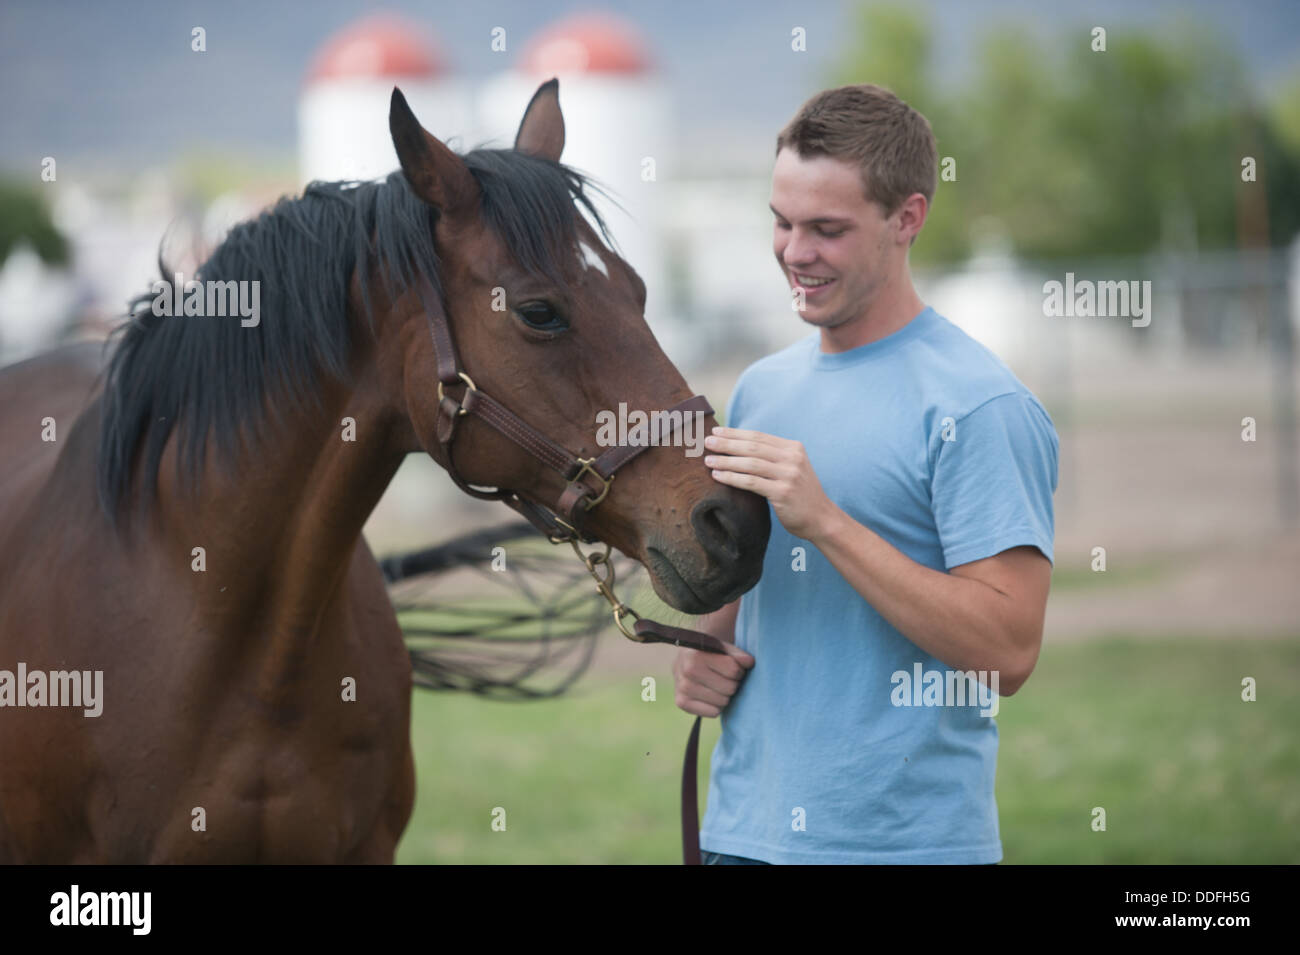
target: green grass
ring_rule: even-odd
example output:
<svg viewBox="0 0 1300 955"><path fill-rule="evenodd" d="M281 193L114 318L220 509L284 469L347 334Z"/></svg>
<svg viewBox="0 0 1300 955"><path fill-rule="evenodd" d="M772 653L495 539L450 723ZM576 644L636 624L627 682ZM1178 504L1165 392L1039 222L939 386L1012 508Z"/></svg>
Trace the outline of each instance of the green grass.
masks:
<svg viewBox="0 0 1300 955"><path fill-rule="evenodd" d="M417 763L417 806L398 853L398 862L548 863L593 863L676 862L680 850L676 814L681 758L691 718L673 707L671 674L647 669L657 680L657 702L643 702L639 674L614 682L587 678L562 698L532 702L496 702L460 695L416 693L413 736ZM493 808L505 808L506 831L492 831ZM719 728L711 720L703 744L711 749Z"/></svg>
<svg viewBox="0 0 1300 955"><path fill-rule="evenodd" d="M1093 571L1090 563L1057 565L1052 571L1051 586L1053 592L1085 590L1123 589L1150 586L1163 580L1186 566L1186 558L1178 556L1157 556L1135 564L1120 566L1109 566L1106 571Z"/></svg>
<svg viewBox="0 0 1300 955"><path fill-rule="evenodd" d="M1300 863L1300 644L1294 641L1116 640L1045 648L1034 676L1019 694L1001 701L997 795L1006 863ZM403 863L678 863L680 858L677 810L682 751L692 719L674 707L671 674L650 664L644 673L619 678L591 675L565 698L533 703L492 702L459 695L415 693L413 738L419 775L416 810L397 854ZM718 732L717 720L704 721L703 769ZM1240 701L1242 677L1256 678L1259 702ZM642 702L641 676L657 679L657 702ZM1092 808L1106 809L1106 832L1091 831ZM506 831L492 831L492 811L506 809Z"/></svg>
<svg viewBox="0 0 1300 955"><path fill-rule="evenodd" d="M1300 645L1293 641L1228 640L1213 642L1171 639L1138 643L1119 639L1047 650L1022 693L1002 702L997 792L1006 862L1152 863L1300 863ZM1243 677L1256 679L1258 702L1241 701ZM1091 831L1092 807L1106 809L1106 832Z"/></svg>

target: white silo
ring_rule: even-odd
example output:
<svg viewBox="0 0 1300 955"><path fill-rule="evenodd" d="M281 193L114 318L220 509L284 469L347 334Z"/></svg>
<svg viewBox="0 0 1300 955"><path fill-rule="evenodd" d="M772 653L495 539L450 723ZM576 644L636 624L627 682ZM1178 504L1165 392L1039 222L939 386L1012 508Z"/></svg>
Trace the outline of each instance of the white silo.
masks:
<svg viewBox="0 0 1300 955"><path fill-rule="evenodd" d="M387 126L392 87L399 86L424 127L441 138L463 137L472 118L468 88L450 76L448 65L429 30L412 21L385 13L357 20L328 39L317 52L308 71L299 103L299 177L302 184L313 180L370 179L386 175L399 166Z"/></svg>
<svg viewBox="0 0 1300 955"><path fill-rule="evenodd" d="M563 162L595 177L626 212L598 198L597 203L620 251L645 282L649 291L645 316L671 357L679 329L671 314L663 240L668 189L663 185L672 175L669 98L638 29L619 17L593 13L569 17L557 21L524 44L514 67L486 82L479 98L479 130L490 145L512 146L523 112L540 83L557 76L566 132Z"/></svg>

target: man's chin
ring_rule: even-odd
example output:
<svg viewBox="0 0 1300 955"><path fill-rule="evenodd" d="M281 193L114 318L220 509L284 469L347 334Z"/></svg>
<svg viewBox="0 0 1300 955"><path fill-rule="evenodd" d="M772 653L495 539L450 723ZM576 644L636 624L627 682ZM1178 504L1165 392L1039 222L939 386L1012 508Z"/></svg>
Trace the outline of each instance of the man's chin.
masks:
<svg viewBox="0 0 1300 955"><path fill-rule="evenodd" d="M820 328L835 328L845 323L848 319L836 312L819 310L805 310L800 313L801 319L807 324Z"/></svg>

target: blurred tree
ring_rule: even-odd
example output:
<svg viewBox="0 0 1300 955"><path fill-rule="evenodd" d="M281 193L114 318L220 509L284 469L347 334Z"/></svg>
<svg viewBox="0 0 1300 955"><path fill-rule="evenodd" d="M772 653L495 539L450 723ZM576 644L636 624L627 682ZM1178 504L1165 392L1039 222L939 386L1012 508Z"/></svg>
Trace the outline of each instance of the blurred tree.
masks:
<svg viewBox="0 0 1300 955"><path fill-rule="evenodd" d="M1052 87L1051 70L1035 36L1018 27L1009 27L991 33L979 44L977 74L970 93L960 99L961 106L955 112L956 151L963 174L958 182L963 211L971 225L986 220L997 221L1018 251L1062 234L1061 192L1087 180L1086 165L1079 154L1067 148L1061 137L1057 92Z"/></svg>
<svg viewBox="0 0 1300 955"><path fill-rule="evenodd" d="M56 228L40 195L32 190L12 182L0 181L0 265L4 262L16 244L23 239L27 240L45 263L52 265L67 264L69 257L67 241Z"/></svg>
<svg viewBox="0 0 1300 955"><path fill-rule="evenodd" d="M1244 102L1247 81L1240 65L1215 38L1195 27L1150 35L1111 30L1106 52L1093 52L1087 31L1080 29L1056 84L1059 140L1053 145L1081 158L1083 175L1069 184L1046 179L1031 186L1056 192L1061 223L1069 234L1039 235L1021 245L1026 256L1141 254L1161 247L1223 247L1235 242L1234 196L1241 169L1231 133L1232 110Z"/></svg>
<svg viewBox="0 0 1300 955"><path fill-rule="evenodd" d="M1300 69L1292 71L1288 78L1282 81L1270 107L1270 122L1285 145L1292 153L1300 153Z"/></svg>
<svg viewBox="0 0 1300 955"><path fill-rule="evenodd" d="M969 255L969 218L961 204L962 157L956 156L951 144L960 140L953 136L959 122L951 102L934 95L928 75L932 32L928 19L913 9L883 5L864 5L855 14L854 37L847 55L831 74L829 86L872 83L889 89L928 118L936 137L941 164L945 155L957 159L957 182L945 182L941 176L924 229L911 252L912 261L921 263L956 261Z"/></svg>
<svg viewBox="0 0 1300 955"><path fill-rule="evenodd" d="M858 44L838 70L839 85L869 82L888 87L902 99L925 112L921 105L934 107L928 76L932 30L928 18L911 7L897 7L885 5L865 5L857 9L855 29Z"/></svg>
<svg viewBox="0 0 1300 955"><path fill-rule="evenodd" d="M1272 111L1244 111L1238 116L1237 135L1241 146L1240 155L1253 155L1257 161L1258 184L1264 191L1267 243L1275 247L1289 245L1300 233L1300 141L1287 124L1293 120L1286 111L1294 111L1295 120L1300 120L1300 85L1275 100ZM1251 185L1239 182L1238 190L1247 190Z"/></svg>
<svg viewBox="0 0 1300 955"><path fill-rule="evenodd" d="M1258 243L1285 244L1300 230L1300 75L1266 109L1255 105L1240 61L1209 28L1190 23L1163 25L1158 33L1111 27L1105 51L1094 51L1088 26L1067 26L1056 38L1056 51L1020 24L993 26L980 44L972 80L956 92L940 92L929 78L930 29L926 20L910 10L872 4L859 9L846 56L829 77L834 84L874 82L892 89L931 119L941 154L956 160L956 182L940 182L931 217L911 254L916 263L958 261L971 251L971 234L995 219L1020 256L1030 258L1143 254L1156 249L1232 248L1253 235ZM1242 161L1248 155L1256 160L1257 183L1242 183Z"/></svg>

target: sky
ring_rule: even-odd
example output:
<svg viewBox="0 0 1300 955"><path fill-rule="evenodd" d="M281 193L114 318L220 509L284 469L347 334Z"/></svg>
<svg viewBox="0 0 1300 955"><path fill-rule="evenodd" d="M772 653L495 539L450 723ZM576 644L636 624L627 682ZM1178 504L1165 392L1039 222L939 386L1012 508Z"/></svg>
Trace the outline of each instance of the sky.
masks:
<svg viewBox="0 0 1300 955"><path fill-rule="evenodd" d="M808 95L825 86L856 4L826 1L644 0L605 3L525 0L462 0L458 2L302 0L0 0L0 171L31 170L48 154L119 170L166 163L198 149L268 161L292 159L296 145L296 100L313 53L330 34L363 14L387 9L426 23L457 70L470 80L498 72L533 34L561 15L595 9L612 11L638 24L669 89L684 147L702 154L736 148L763 148ZM1098 0L1084 4L1033 0L933 0L925 5L933 26L939 83L959 83L970 65L974 38L998 22L1019 21L1049 37L1067 24L1150 27L1183 16L1206 22L1237 48L1258 88L1265 90L1300 65L1300 4L1292 0L1258 0L1254 2ZM504 25L511 50L504 56L489 49L490 30ZM791 27L806 29L808 55L789 55ZM203 25L209 50L201 55L190 51L190 29Z"/></svg>

